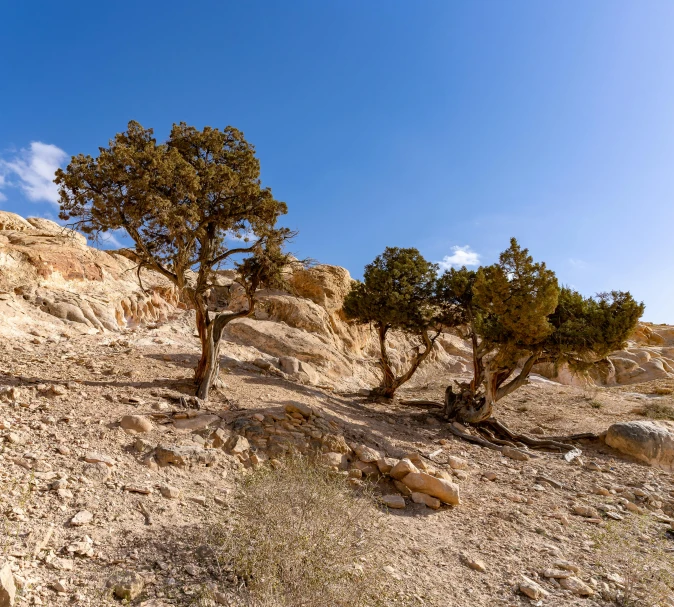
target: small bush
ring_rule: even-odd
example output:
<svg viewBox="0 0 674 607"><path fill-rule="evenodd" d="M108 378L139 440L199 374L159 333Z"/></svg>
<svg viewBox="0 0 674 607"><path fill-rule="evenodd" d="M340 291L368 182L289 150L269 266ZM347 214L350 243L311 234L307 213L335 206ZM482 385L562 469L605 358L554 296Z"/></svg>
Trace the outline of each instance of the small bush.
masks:
<svg viewBox="0 0 674 607"><path fill-rule="evenodd" d="M596 400L591 400L589 403L592 408L597 409L601 409L602 407L603 406L601 402Z"/></svg>
<svg viewBox="0 0 674 607"><path fill-rule="evenodd" d="M638 414L652 419L669 420L674 420L674 409L672 406L661 403L654 402L643 405L634 410Z"/></svg>
<svg viewBox="0 0 674 607"><path fill-rule="evenodd" d="M236 511L232 529L222 529L215 549L221 566L239 587L237 594L248 605L266 607L372 607L387 603L389 580L383 571L380 552L376 551L375 541L379 514L370 496L357 496L345 483L344 478L312 464L305 457L288 458L281 469L262 468L252 473L245 479L236 503Z"/></svg>
<svg viewBox="0 0 674 607"><path fill-rule="evenodd" d="M656 525L642 517L631 517L627 520L608 524L605 530L597 536L597 547L604 574L618 574L622 580L610 594L604 597L620 607L669 607L669 598L674 590L674 556L668 551L670 542Z"/></svg>

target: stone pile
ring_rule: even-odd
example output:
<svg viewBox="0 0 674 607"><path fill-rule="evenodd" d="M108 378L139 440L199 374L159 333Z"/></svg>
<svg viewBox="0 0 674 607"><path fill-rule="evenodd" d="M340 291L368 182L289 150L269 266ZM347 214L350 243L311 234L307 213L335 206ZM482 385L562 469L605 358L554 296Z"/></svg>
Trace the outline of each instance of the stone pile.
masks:
<svg viewBox="0 0 674 607"><path fill-rule="evenodd" d="M238 418L231 426L232 435L225 441L217 429L211 437L216 447L221 446L226 451L238 457L245 466L256 465L268 459L275 465L278 458L293 452L305 454L318 453L322 464L346 476L352 484L358 485L365 479L376 482L383 490L388 491L381 499L389 508L405 508L405 498L433 509L439 509L442 504L459 505L459 487L451 481L455 478L449 471L432 466L416 453L411 453L400 459L391 458L363 444L348 443L337 422L328 419L318 410L302 403L294 402L285 405L284 412L260 412Z"/></svg>

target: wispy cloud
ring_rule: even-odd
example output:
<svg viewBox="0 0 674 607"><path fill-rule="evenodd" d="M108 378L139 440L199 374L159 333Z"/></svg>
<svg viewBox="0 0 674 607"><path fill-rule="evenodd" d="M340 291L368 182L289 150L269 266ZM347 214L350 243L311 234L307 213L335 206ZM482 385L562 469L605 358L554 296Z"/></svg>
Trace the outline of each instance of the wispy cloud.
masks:
<svg viewBox="0 0 674 607"><path fill-rule="evenodd" d="M585 269L587 268L589 264L585 261L580 259L573 258L569 258L568 261L569 265L577 269Z"/></svg>
<svg viewBox="0 0 674 607"><path fill-rule="evenodd" d="M31 143L29 148L22 149L12 157L8 159L0 159L0 188L15 187L21 190L29 200L38 202L46 201L54 204L58 204L58 195L57 186L53 183L55 171L64 163L68 156L65 151L54 145L35 141Z"/></svg>
<svg viewBox="0 0 674 607"><path fill-rule="evenodd" d="M468 245L465 246L452 246L452 254L444 257L438 264L442 270L447 270L454 268L477 266L480 264L480 255L471 249Z"/></svg>
<svg viewBox="0 0 674 607"><path fill-rule="evenodd" d="M97 242L107 248L113 248L120 249L125 246L119 239L125 234L124 230L119 230L109 231L98 235Z"/></svg>
<svg viewBox="0 0 674 607"><path fill-rule="evenodd" d="M230 242L250 242L256 239L255 233L249 228L239 231L232 230L228 230L225 236L226 240Z"/></svg>

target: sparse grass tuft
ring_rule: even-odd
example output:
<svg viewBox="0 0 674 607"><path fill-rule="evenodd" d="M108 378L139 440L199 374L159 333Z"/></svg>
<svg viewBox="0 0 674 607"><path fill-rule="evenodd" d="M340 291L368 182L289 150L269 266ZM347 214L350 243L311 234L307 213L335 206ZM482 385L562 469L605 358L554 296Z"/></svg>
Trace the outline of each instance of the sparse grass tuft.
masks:
<svg viewBox="0 0 674 607"><path fill-rule="evenodd" d="M674 407L661 403L654 402L645 404L633 410L637 414L653 419L660 420L674 420Z"/></svg>
<svg viewBox="0 0 674 607"><path fill-rule="evenodd" d="M673 388L665 387L655 387L652 391L651 393L657 395L665 396L666 395L670 395L674 393L674 389Z"/></svg>
<svg viewBox="0 0 674 607"><path fill-rule="evenodd" d="M595 400L591 400L590 402L589 400L589 405L594 409L601 409L603 405L600 401Z"/></svg>
<svg viewBox="0 0 674 607"><path fill-rule="evenodd" d="M214 547L221 568L228 578L236 597L247 605L258 607L372 607L388 604L392 589L391 581L383 570L382 551L376 549L378 520L380 515L371 497L356 495L346 484L343 477L312 464L305 458L297 456L285 460L283 468L275 469L264 467L252 473L244 480L236 504L236 510L231 528L220 528Z"/></svg>
<svg viewBox="0 0 674 607"><path fill-rule="evenodd" d="M674 590L674 555L668 551L670 541L666 538L662 529L644 517L631 517L623 521L610 523L597 537L597 547L604 575L613 576L611 591L603 597L620 607L669 607L669 600Z"/></svg>

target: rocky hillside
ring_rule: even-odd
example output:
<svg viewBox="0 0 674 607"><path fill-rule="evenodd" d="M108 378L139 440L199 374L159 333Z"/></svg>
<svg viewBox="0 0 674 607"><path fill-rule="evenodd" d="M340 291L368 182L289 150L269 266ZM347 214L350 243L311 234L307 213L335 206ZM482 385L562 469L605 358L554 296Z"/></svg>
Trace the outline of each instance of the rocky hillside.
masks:
<svg viewBox="0 0 674 607"><path fill-rule="evenodd" d="M455 437L436 410L369 402L354 392L375 382L376 343L368 329L347 325L340 308L351 279L346 270L332 266L294 269L289 278L293 292L263 292L256 317L231 323L223 350L223 386L204 407L191 397L193 369L199 353L192 315L179 303L172 288L153 273L143 272L140 288L133 263L121 254L88 248L82 237L47 221L0 214L0 410L0 607L73 604L93 607L126 604L148 607L249 607L240 594L242 582L214 558L218 529L231 530L250 474L275 470L289 453L314 453L346 490L365 497L376 514L372 528L355 529L376 541L376 555L348 563L356 573L378 569L391 604L406 607L522 605L607 607L619 604L674 606L672 543L674 515L674 425L660 419L674 419L673 329L642 324L627 350L614 354L599 386L565 385L534 375L531 383L499 402L497 416L515 430L537 436L595 431L602 439L577 443L573 456L514 448L484 449ZM440 401L447 381L465 375L468 347L454 335L443 338L417 378L402 389L402 397ZM211 295L212 306L240 306L240 296L225 272ZM411 344L396 335L393 350L402 353Z"/></svg>
<svg viewBox="0 0 674 607"><path fill-rule="evenodd" d="M157 273L142 270L140 286L134 263L118 252L100 250L88 246L83 236L48 220L35 218L24 219L12 213L0 212L0 333L7 335L29 334L35 330L67 334L121 332L142 324L152 325L185 314L171 285ZM229 325L226 336L241 359L277 369L309 383L358 389L376 383L374 372L378 346L369 328L349 326L344 320L341 310L343 300L350 287L351 279L347 270L334 266L320 265L307 269L299 267L292 270L289 279L294 293L262 292L254 318L242 319ZM467 346L455 336L441 338L419 378L432 377L439 372L465 372ZM225 270L211 296L213 307L239 306L239 294ZM405 363L411 345L405 336L397 335L392 340L391 355L394 362Z"/></svg>
<svg viewBox="0 0 674 607"><path fill-rule="evenodd" d="M186 314L172 286L157 273L142 270L140 287L134 263L119 252L99 250L88 246L83 236L46 219L28 218L0 211L0 333L7 335L29 334L36 330L67 334L121 332L139 325L161 322ZM311 268L295 267L288 276L293 292L264 292L259 295L259 305L253 318L238 320L228 327L226 337L231 343L231 355L296 378L310 384L352 389L366 388L376 383L377 343L371 329L347 324L340 308L352 281L348 271L337 266L319 265ZM615 353L592 374L592 381L599 385L614 385L674 377L674 327L642 324L626 350ZM432 355L419 371L415 381L421 384L439 375L462 376L470 365L468 345L453 334L439 338ZM240 297L227 272L223 272L211 298L214 308L240 306ZM405 365L412 344L404 335L393 335L390 354L394 363ZM583 385L589 380L574 376L566 369L556 370L542 366L538 372L561 383ZM190 340L187 327L183 335Z"/></svg>

